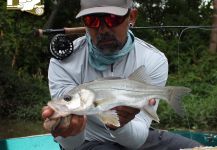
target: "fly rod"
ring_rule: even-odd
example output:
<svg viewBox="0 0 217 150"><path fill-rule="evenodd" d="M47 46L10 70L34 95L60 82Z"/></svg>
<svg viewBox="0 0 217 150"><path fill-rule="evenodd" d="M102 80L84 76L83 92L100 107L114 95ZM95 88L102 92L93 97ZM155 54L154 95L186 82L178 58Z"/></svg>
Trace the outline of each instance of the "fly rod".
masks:
<svg viewBox="0 0 217 150"><path fill-rule="evenodd" d="M59 34L71 35L76 34L84 34L85 32L85 27L72 27L74 28L69 28L53 29L35 29L34 31L34 35L38 37L43 37L45 35L50 35L54 34L52 35Z"/></svg>

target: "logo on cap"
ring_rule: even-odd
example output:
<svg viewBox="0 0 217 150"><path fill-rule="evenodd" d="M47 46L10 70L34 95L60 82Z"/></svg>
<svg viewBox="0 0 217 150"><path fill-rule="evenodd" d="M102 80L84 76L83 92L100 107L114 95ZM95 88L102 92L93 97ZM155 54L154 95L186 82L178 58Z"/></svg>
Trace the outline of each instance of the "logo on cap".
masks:
<svg viewBox="0 0 217 150"><path fill-rule="evenodd" d="M41 1L43 0L7 0L7 9L10 10L18 10L25 11L32 14L40 16L41 15L44 13L44 6Z"/></svg>

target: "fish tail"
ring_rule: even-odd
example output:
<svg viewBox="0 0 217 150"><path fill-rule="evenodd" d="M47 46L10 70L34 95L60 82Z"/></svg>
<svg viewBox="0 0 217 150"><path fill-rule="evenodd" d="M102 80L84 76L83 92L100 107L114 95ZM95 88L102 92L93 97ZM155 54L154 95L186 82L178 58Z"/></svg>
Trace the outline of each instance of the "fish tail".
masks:
<svg viewBox="0 0 217 150"><path fill-rule="evenodd" d="M184 116L184 112L183 105L181 103L182 97L190 93L191 91L191 89L186 87L179 87L170 86L166 87L168 90L168 102L172 107L175 111L176 113L183 117Z"/></svg>

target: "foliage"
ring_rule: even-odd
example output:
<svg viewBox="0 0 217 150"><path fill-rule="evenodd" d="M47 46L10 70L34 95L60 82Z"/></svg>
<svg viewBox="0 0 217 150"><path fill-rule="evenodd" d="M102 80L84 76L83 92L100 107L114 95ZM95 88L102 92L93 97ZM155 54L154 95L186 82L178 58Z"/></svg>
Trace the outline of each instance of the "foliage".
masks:
<svg viewBox="0 0 217 150"><path fill-rule="evenodd" d="M52 12L56 10L57 15L54 17L52 22L53 22L51 26L48 27L50 28L59 28L75 26L81 26L81 24L80 19L75 19L75 17L80 8L79 5L80 5L78 0L77 1L61 0L57 0L57 3L52 3L54 4L50 6L53 6Z"/></svg>
<svg viewBox="0 0 217 150"><path fill-rule="evenodd" d="M211 16L212 11L210 8L210 3L206 5L201 5L201 1L199 0L192 1L188 0L169 0L165 3L160 0L151 1L151 0L142 1L138 0L141 5L138 9L139 9L139 15L136 26L178 26L207 25L211 25ZM148 29L134 30L135 34L146 41L150 42L158 48L165 53L170 63L170 71L175 72L177 71L178 60L177 57L184 54L187 58L191 58L191 55L199 54L203 50L207 49L207 46L209 42L209 38L210 34L209 30L196 29L176 28L160 28L156 29Z"/></svg>
<svg viewBox="0 0 217 150"><path fill-rule="evenodd" d="M28 119L40 119L40 114L42 106L46 105L46 101L50 99L49 92L47 87L47 83L40 78L40 76L34 77L32 77L25 73L21 71L18 73L15 71L10 67L8 67L7 61L0 61L0 65L2 66L0 69L0 92L0 116L3 117L15 118L15 119L19 118ZM5 58L1 58L1 60L7 59Z"/></svg>

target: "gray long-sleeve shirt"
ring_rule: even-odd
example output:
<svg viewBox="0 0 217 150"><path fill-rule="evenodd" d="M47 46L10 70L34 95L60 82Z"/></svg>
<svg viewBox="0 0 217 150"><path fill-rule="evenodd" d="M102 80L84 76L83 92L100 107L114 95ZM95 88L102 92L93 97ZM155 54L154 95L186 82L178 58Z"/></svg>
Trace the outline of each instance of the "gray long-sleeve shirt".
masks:
<svg viewBox="0 0 217 150"><path fill-rule="evenodd" d="M96 79L110 76L127 77L139 67L144 64L146 73L150 76L152 85L165 86L168 75L168 64L167 59L164 54L151 45L135 37L135 48L131 50L129 54L122 59L118 61L114 64L108 67L108 69L102 72L98 71L91 67L88 61L88 45L85 37L81 37L74 41L74 46L75 52L69 57L61 61L60 60L52 59L50 61L48 76L49 80L49 85L51 96L54 99L61 97L70 90L76 86L83 83L91 81ZM133 120L121 128L114 131L108 130L102 122L95 116L88 116L87 126L83 132L78 135L65 138L59 137L56 138L56 141L61 144L63 148L67 150L71 150L80 145L85 140L94 141L109 141L116 142L130 149L136 149L140 147L145 141L148 135L150 125L152 120L143 112L141 111ZM158 101L156 106L155 104L155 109L157 109Z"/></svg>

